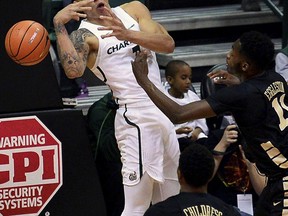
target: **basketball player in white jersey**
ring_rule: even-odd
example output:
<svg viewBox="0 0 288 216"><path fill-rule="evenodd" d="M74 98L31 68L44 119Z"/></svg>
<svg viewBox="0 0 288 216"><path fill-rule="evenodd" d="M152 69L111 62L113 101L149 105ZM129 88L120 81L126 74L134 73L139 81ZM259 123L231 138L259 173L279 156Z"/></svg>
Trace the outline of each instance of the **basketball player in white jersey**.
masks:
<svg viewBox="0 0 288 216"><path fill-rule="evenodd" d="M115 121L116 137L121 154L121 158L123 166L122 170L125 199L125 205L122 216L134 216L143 215L149 205L163 200L179 192L179 185L177 179L177 170L179 154L179 147L173 124L168 119L152 102L141 87L137 83L133 74L131 63L135 58L136 52L144 49L149 52L148 64L149 68L149 77L157 87L164 91L161 81L159 69L156 59L155 52L169 53L174 51L174 40L160 24L152 20L149 10L141 2L133 1L112 9L107 0L83 0L71 4L64 8L55 15L54 22L59 58L68 78L77 78L83 75L86 66L99 78L111 88L114 97L119 105ZM69 36L64 25L72 19L77 20L82 19L80 27Z"/></svg>

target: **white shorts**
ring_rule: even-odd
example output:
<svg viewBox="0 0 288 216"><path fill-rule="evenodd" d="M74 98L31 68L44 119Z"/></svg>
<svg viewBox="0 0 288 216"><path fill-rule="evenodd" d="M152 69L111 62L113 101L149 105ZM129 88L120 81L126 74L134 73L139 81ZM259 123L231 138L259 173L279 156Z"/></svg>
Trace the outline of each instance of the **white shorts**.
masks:
<svg viewBox="0 0 288 216"><path fill-rule="evenodd" d="M177 172L180 150L173 123L151 102L146 102L144 103L137 103L137 106L122 105L117 111L115 122L115 131L116 137L121 154L121 158L123 166L122 171L124 185L134 185L139 183L141 177L145 172L156 181L163 182L167 179L173 180L177 180Z"/></svg>

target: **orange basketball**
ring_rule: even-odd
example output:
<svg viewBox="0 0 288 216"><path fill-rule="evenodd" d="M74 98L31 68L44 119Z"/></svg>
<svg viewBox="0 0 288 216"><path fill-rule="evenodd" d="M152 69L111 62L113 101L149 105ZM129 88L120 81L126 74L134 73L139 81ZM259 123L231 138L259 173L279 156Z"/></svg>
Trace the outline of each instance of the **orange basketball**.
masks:
<svg viewBox="0 0 288 216"><path fill-rule="evenodd" d="M50 45L50 41L49 36L47 31L40 23L30 20L25 20L18 22L11 27L7 33L5 39L5 45L6 51L10 58L17 63L24 66L34 65L41 62L47 55L49 51Z"/></svg>

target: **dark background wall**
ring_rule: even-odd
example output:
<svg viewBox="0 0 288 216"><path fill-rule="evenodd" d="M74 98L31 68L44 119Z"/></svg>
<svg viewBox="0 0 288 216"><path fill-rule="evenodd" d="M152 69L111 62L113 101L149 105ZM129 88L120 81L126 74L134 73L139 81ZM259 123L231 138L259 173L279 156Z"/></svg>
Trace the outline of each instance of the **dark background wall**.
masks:
<svg viewBox="0 0 288 216"><path fill-rule="evenodd" d="M0 35L0 118L14 117L32 115L36 115L52 132L62 143L63 169L63 184L62 186L40 215L47 215L46 211L56 216L72 215L93 215L106 216L105 205L102 194L101 188L99 184L97 171L93 159L87 134L85 128L86 127L81 110L64 110L62 104L62 100L59 87L50 55L49 55L40 63L34 66L21 66L13 62L6 53L4 41L7 31L17 22L23 20L33 20L43 24L42 13L42 0L22 0L6 1L0 0L0 18L1 22Z"/></svg>
<svg viewBox="0 0 288 216"><path fill-rule="evenodd" d="M197 7L213 6L218 5L228 4L241 3L241 0L176 0L146 0L144 1L147 7L151 10L156 10L167 9L178 8Z"/></svg>
<svg viewBox="0 0 288 216"><path fill-rule="evenodd" d="M49 54L41 63L34 66L22 66L13 62L6 53L5 46L5 36L9 29L17 22L24 20L34 20L42 24L43 24L42 15L42 1L38 0L33 0L21 1L23 0L5 1L0 0L0 17L1 21L0 36L0 62L1 60L0 69L0 113L37 110L60 108L62 107L62 103L59 88L50 56Z"/></svg>

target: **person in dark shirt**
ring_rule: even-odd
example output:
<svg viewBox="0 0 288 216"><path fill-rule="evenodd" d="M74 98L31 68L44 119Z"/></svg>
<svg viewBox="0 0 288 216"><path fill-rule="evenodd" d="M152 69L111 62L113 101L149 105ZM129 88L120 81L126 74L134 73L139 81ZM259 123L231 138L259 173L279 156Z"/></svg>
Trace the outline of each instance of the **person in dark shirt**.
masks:
<svg viewBox="0 0 288 216"><path fill-rule="evenodd" d="M240 215L239 211L232 206L227 204L218 198L207 193L207 186L214 173L215 163L212 153L204 146L198 143L194 143L184 149L184 150L180 155L178 171L177 171L179 182L181 186L181 192L177 195L171 197L150 207L145 213L144 216L170 216L193 215L212 215L233 216Z"/></svg>
<svg viewBox="0 0 288 216"><path fill-rule="evenodd" d="M228 73L224 76L219 76L220 72L207 75L211 78L230 79L230 76L237 76L240 83L222 89L211 95L205 99L197 102L193 102L183 106L177 104L156 88L149 80L145 52L139 53L132 64L134 74L138 82L161 111L165 113L174 124L200 118L212 117L225 112L231 112L245 140L245 144L243 149L248 160L255 164L261 173L268 177L268 182L260 196L255 211L255 216L288 215L288 198L286 194L288 186L288 113L287 84L283 77L274 71L268 70L272 63L275 54L274 45L270 38L260 32L252 31L245 33L233 43L232 48L227 55L226 60Z"/></svg>

